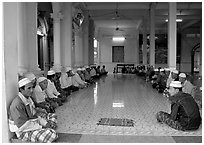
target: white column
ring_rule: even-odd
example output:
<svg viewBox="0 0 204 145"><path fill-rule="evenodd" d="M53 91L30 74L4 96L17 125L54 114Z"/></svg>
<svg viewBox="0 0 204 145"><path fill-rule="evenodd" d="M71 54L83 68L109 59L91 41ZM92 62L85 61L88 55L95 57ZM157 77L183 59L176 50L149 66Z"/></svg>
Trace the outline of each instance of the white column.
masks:
<svg viewBox="0 0 204 145"><path fill-rule="evenodd" d="M31 72L38 73L36 72L41 71L38 65L38 54L37 37L37 3L35 2L28 2L30 3L26 3L26 20L27 41L28 56L27 61L29 62L29 66L28 71L33 71Z"/></svg>
<svg viewBox="0 0 204 145"><path fill-rule="evenodd" d="M135 59L136 57L135 62L137 66L139 63L139 30L136 30L136 34L135 32L136 36L136 45L135 50L136 48L135 53Z"/></svg>
<svg viewBox="0 0 204 145"><path fill-rule="evenodd" d="M60 26L60 22L63 17L63 15L59 12L53 12L55 13L51 14L51 16L53 19L53 28L54 28L53 30L54 34L53 32L54 37L53 35L54 39L54 49L53 47L54 51L54 66L52 67L61 67L61 52L60 54L61 49L60 49L61 47L60 42L61 44L60 39L61 41L60 34L60 30L61 30Z"/></svg>
<svg viewBox="0 0 204 145"><path fill-rule="evenodd" d="M143 64L146 65L147 63L147 32L146 27L147 27L146 23L147 21L145 17L144 16L143 23L143 43L142 48L143 60Z"/></svg>
<svg viewBox="0 0 204 145"><path fill-rule="evenodd" d="M94 36L94 31L95 27L94 29L94 23L92 19L90 19L89 22L89 55L88 53L89 57L89 64L94 64L94 38L93 40Z"/></svg>
<svg viewBox="0 0 204 145"><path fill-rule="evenodd" d="M64 16L61 27L62 28L60 32L61 32L61 40L62 56L61 54L62 62L62 66L72 66L72 53L73 55L72 50L72 3L64 2L66 3L61 3L63 4L63 8L62 11L64 15Z"/></svg>
<svg viewBox="0 0 204 145"><path fill-rule="evenodd" d="M169 2L169 9L168 26L168 66L171 68L176 68L176 55L177 57L176 50L176 43L177 45L176 40L177 36L176 21L176 15L177 9L176 2Z"/></svg>
<svg viewBox="0 0 204 145"><path fill-rule="evenodd" d="M86 12L84 16L85 17L84 21L85 20L82 24L82 28L83 34L82 33L83 37L83 59L84 65L89 65L88 57L89 49L87 48L89 48L88 44L89 32L89 26L88 28L89 24L88 15Z"/></svg>
<svg viewBox="0 0 204 145"><path fill-rule="evenodd" d="M153 3L151 4L150 17L150 65L156 66L155 65L155 3Z"/></svg>
<svg viewBox="0 0 204 145"><path fill-rule="evenodd" d="M4 2L3 5L3 23L4 29L2 29L3 31L3 59L2 57L3 63L3 72L2 72L4 77L3 80L3 85L2 106L2 137L2 142L5 143L9 143L9 139L12 135L8 128L8 113L7 113L9 106L11 102L18 92L18 49L18 44L17 46L18 39L17 30L19 26L17 28L16 22L18 22L18 14L19 10L18 7L18 3L12 2Z"/></svg>
<svg viewBox="0 0 204 145"><path fill-rule="evenodd" d="M75 64L76 66L80 66L84 65L83 60L83 52L82 39L81 32L77 33L75 33Z"/></svg>
<svg viewBox="0 0 204 145"><path fill-rule="evenodd" d="M17 38L18 54L17 52L18 56L18 71L20 75L21 73L21 75L28 70L28 50L26 45L27 41L27 36L26 29L27 31L26 18L26 3L17 3L17 36L18 34Z"/></svg>

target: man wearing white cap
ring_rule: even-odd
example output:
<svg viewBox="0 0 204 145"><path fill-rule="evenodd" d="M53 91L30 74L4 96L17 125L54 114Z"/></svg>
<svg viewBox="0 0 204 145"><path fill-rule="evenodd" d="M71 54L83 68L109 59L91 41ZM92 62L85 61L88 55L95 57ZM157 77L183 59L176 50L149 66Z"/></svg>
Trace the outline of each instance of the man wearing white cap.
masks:
<svg viewBox="0 0 204 145"><path fill-rule="evenodd" d="M62 105L62 101L63 103L66 99L66 97L61 95L57 90L54 83L55 77L55 72L52 70L51 70L47 72L49 73L47 75L48 81L48 85L46 90L45 90L49 98L55 102L57 102L60 107Z"/></svg>
<svg viewBox="0 0 204 145"><path fill-rule="evenodd" d="M87 86L87 82L83 81L79 75L78 73L75 73L73 77L72 78L72 82L73 86L81 88L85 88ZM77 71L78 72L82 70L78 68Z"/></svg>
<svg viewBox="0 0 204 145"><path fill-rule="evenodd" d="M169 99L171 102L171 113L169 114L165 112L161 111L157 113L156 117L158 122L164 123L177 130L183 130L181 131L190 130L194 130L198 129L201 123L201 119L199 109L197 104L191 95L187 94L182 92L182 86L181 82L177 81L172 81L170 85L170 87L169 91L170 95Z"/></svg>
<svg viewBox="0 0 204 145"><path fill-rule="evenodd" d="M184 73L180 73L179 76L179 81L181 82L182 86L182 90L184 93L188 93L189 94L193 97L195 97L195 91L196 87L192 85L192 83L186 79L186 74Z"/></svg>
<svg viewBox="0 0 204 145"><path fill-rule="evenodd" d="M31 82L28 78L24 78L19 81L19 92L17 97L15 97L10 106L9 111L9 128L11 132L15 132L18 138L24 141L33 142L45 142L47 143L52 142L58 138L58 136L56 132L52 128L51 123L47 120L43 119L40 117L36 115L36 112L34 103L31 98L30 98L33 92L33 87L32 89L33 84Z"/></svg>
<svg viewBox="0 0 204 145"><path fill-rule="evenodd" d="M33 89L35 87L37 82L37 78L36 77L33 73L30 72L23 75L30 80L33 84Z"/></svg>
<svg viewBox="0 0 204 145"><path fill-rule="evenodd" d="M67 68L63 67L61 75L59 79L62 90L66 93L66 96L69 96L71 93L68 87L73 84L69 83L71 82L69 77L68 76L68 72L71 71L71 67L65 67Z"/></svg>
<svg viewBox="0 0 204 145"><path fill-rule="evenodd" d="M45 90L47 89L48 83L47 78L43 77L39 77L37 80L37 84L34 90L34 94L33 97L36 104L36 106L40 107L41 108L46 109L46 111L50 113L54 113L56 111L54 110L57 106L57 103L52 101L53 100L49 99L48 95L47 95Z"/></svg>

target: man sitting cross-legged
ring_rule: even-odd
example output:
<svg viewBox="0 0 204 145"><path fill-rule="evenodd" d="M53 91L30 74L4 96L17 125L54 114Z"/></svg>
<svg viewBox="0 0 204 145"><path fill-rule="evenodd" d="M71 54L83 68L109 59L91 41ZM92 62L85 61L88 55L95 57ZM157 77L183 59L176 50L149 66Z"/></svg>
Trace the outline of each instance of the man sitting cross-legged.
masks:
<svg viewBox="0 0 204 145"><path fill-rule="evenodd" d="M197 104L191 95L182 92L182 87L181 82L177 81L172 81L170 84L169 92L170 96L169 99L171 103L171 113L169 114L165 112L161 111L157 113L156 117L158 122L164 123L175 129L184 131L187 130L194 130L198 129L201 123L201 119L199 109Z"/></svg>
<svg viewBox="0 0 204 145"><path fill-rule="evenodd" d="M24 78L19 81L19 91L18 96L15 97L11 104L9 108L9 128L11 132L15 132L17 138L23 141L32 142L42 142L49 143L55 141L58 137L58 136L55 130L56 126L56 119L54 118L50 119L52 120L42 118L36 114L35 106L33 100L32 102L31 96L33 92L33 85L29 79L28 78ZM52 123L55 122L55 125Z"/></svg>

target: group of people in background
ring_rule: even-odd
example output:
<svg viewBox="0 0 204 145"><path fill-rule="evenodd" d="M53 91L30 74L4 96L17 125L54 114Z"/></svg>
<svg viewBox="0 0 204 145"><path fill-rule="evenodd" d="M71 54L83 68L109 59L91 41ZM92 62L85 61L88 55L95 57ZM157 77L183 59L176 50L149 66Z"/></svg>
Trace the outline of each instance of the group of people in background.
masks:
<svg viewBox="0 0 204 145"><path fill-rule="evenodd" d="M55 113L55 109L59 106L62 106L65 102L69 101L70 95L76 91L87 87L92 84L103 75L108 75L104 65L101 70L99 65L96 69L95 65L90 67L89 66L81 67L73 69L70 67L56 68L52 69L47 73L47 77L43 76L36 77L32 72L27 72L22 75L24 76L19 76L19 83L18 81L19 92L15 98L12 101L9 108L9 128L11 132L15 132L17 138L23 141L32 142L54 142L58 138L58 134L56 133L57 123L57 117Z"/></svg>
<svg viewBox="0 0 204 145"><path fill-rule="evenodd" d="M156 118L158 122L167 124L169 126L177 130L187 131L188 130L194 130L198 129L201 123L201 117L198 105L195 100L195 92L196 86L195 86L187 79L187 75L183 72L179 73L179 71L175 69L165 68L155 68L152 66L144 67L146 66L143 65L136 67L136 73L138 76L142 76L144 78L146 82L150 82L153 88L158 90L158 93L163 93L163 96L167 97L170 102L171 108L171 112L169 113L162 111L161 111L156 114Z"/></svg>

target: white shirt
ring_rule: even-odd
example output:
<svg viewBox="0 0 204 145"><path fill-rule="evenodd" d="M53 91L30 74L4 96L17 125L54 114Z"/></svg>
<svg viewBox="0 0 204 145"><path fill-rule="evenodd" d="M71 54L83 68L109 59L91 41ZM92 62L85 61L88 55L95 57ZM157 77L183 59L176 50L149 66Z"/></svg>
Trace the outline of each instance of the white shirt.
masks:
<svg viewBox="0 0 204 145"><path fill-rule="evenodd" d="M27 98L23 96L23 94L19 92L18 95L25 105L25 106L29 105L30 109L30 110L33 116L36 112L35 109L35 107L33 100L29 97L27 100Z"/></svg>
<svg viewBox="0 0 204 145"><path fill-rule="evenodd" d="M85 81L81 80L80 76L76 73L72 78L72 83L74 86L85 85L87 83Z"/></svg>
<svg viewBox="0 0 204 145"><path fill-rule="evenodd" d="M45 92L46 91L43 91L39 85L40 84L37 84L34 90L35 98L37 103L40 103L45 101L45 98L47 98L47 96Z"/></svg>
<svg viewBox="0 0 204 145"><path fill-rule="evenodd" d="M49 98L59 98L57 96L61 94L57 91L57 90L54 84L54 83L49 80L48 81L48 85L46 90L45 90L47 95L48 95Z"/></svg>
<svg viewBox="0 0 204 145"><path fill-rule="evenodd" d="M59 81L60 79L61 88L63 89L69 87L68 80L68 75L66 73L62 73L60 78Z"/></svg>

